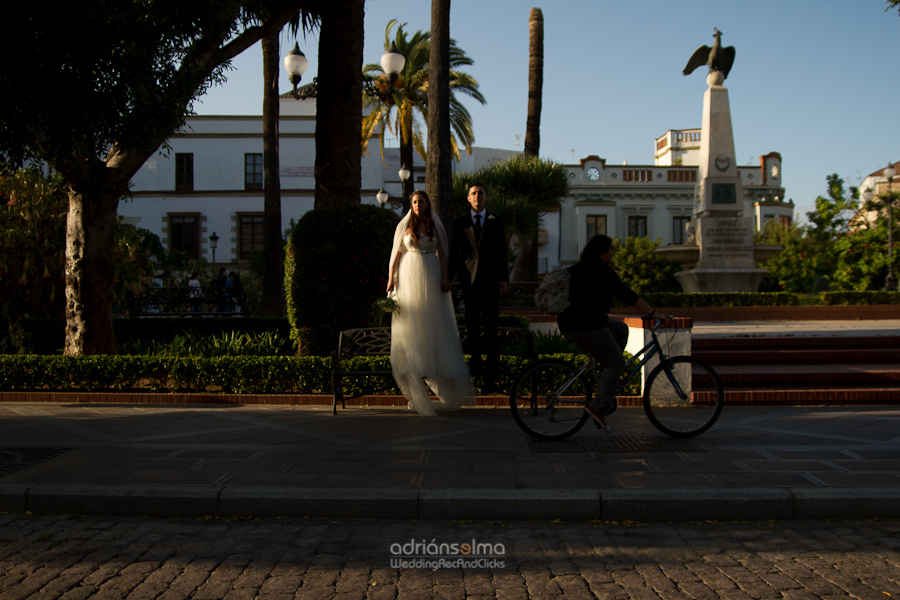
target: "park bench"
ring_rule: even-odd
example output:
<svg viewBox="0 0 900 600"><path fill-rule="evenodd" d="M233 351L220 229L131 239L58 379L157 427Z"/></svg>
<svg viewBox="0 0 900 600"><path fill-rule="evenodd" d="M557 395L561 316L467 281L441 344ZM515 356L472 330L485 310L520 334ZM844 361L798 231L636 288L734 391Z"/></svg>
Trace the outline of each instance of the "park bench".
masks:
<svg viewBox="0 0 900 600"><path fill-rule="evenodd" d="M391 327L372 327L340 331L337 350L332 353L333 414L337 414L336 408L338 401L345 409L345 400L357 397L353 396L344 397L342 381L347 378L382 377L387 379L382 389L386 389L394 385L391 370L352 370L344 368L343 361L351 358L363 356L389 356L391 349ZM536 358L533 332L526 328L500 327L498 333L501 355L515 355L530 360ZM467 331L465 327L459 327L459 333L464 350L467 346ZM500 375L512 375L501 370ZM485 335L482 329L480 335Z"/></svg>
<svg viewBox="0 0 900 600"><path fill-rule="evenodd" d="M226 290L220 287L203 287L199 288L183 287L160 287L145 289L129 301L128 307L130 317L214 316L223 317L239 315L246 317L250 315L250 308L245 295L241 295L240 302L236 303L233 298L226 295Z"/></svg>

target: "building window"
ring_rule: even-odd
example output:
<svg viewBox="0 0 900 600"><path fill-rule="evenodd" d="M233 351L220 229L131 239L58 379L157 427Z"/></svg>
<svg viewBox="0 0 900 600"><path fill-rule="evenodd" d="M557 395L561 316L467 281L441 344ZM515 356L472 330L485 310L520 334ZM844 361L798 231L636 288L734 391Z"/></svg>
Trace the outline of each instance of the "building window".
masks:
<svg viewBox="0 0 900 600"><path fill-rule="evenodd" d="M263 228L264 218L262 214L244 214L238 216L238 256L239 260L247 260L253 252L260 252L263 250L264 229Z"/></svg>
<svg viewBox="0 0 900 600"><path fill-rule="evenodd" d="M686 232L686 225L691 222L691 218L686 216L677 216L673 218L673 244L680 245L685 244Z"/></svg>
<svg viewBox="0 0 900 600"><path fill-rule="evenodd" d="M790 217L786 216L780 216L779 219L781 226L786 228L790 226Z"/></svg>
<svg viewBox="0 0 900 600"><path fill-rule="evenodd" d="M199 259L199 215L169 215L169 250L183 252L191 259Z"/></svg>
<svg viewBox="0 0 900 600"><path fill-rule="evenodd" d="M607 217L604 215L586 215L586 224L587 228L586 233L586 241L592 239L595 235L602 234L606 235L607 227Z"/></svg>
<svg viewBox="0 0 900 600"><path fill-rule="evenodd" d="M696 171L692 170L669 170L667 173L667 182L696 182Z"/></svg>
<svg viewBox="0 0 900 600"><path fill-rule="evenodd" d="M193 191L194 187L193 166L193 153L176 153L175 157L176 163L176 174L175 191Z"/></svg>
<svg viewBox="0 0 900 600"><path fill-rule="evenodd" d="M628 232L629 237L647 237L647 220L646 216L628 216Z"/></svg>
<svg viewBox="0 0 900 600"><path fill-rule="evenodd" d="M247 153L245 156L245 190L250 191L263 189L263 154L259 153Z"/></svg>

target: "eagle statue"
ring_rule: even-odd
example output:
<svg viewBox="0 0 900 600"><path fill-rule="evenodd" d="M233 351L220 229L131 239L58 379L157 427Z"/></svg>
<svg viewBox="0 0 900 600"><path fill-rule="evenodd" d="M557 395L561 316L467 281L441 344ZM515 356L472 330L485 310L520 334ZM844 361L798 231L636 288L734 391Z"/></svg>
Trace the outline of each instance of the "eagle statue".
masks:
<svg viewBox="0 0 900 600"><path fill-rule="evenodd" d="M715 27L714 32L715 41L712 47L706 46L702 46L695 50L683 71L683 75L687 76L697 68L703 65L707 65L710 72L717 71L721 73L724 80L728 76L733 64L735 56L735 49L733 46L725 47L721 47L721 37L722 33Z"/></svg>

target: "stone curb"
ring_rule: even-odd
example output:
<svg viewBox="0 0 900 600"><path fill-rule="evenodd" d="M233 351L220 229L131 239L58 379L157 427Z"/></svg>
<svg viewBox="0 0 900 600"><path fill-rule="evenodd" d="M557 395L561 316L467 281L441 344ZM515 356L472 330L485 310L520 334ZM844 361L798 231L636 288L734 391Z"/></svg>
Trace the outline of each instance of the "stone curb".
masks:
<svg viewBox="0 0 900 600"><path fill-rule="evenodd" d="M554 490L331 488L139 486L102 486L50 484L0 484L0 511L17 513L184 517L215 516L384 518L389 519L563 520L646 521L750 520L900 518L900 504L896 500L896 487L860 487L856 488L656 489Z"/></svg>

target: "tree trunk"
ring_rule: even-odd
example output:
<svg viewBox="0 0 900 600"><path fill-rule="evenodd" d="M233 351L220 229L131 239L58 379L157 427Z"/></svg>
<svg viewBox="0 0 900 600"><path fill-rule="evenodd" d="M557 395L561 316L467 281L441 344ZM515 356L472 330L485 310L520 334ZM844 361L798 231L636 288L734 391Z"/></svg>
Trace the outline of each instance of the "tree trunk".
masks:
<svg viewBox="0 0 900 600"><path fill-rule="evenodd" d="M429 74L428 99L426 191L431 199L434 211L440 216L448 230L452 227L453 218L452 177L452 150L450 120L450 10L451 0L432 0L431 15L431 40L429 60Z"/></svg>
<svg viewBox="0 0 900 600"><path fill-rule="evenodd" d="M538 157L540 144L540 123L542 104L543 66L543 17L540 8L532 8L530 12L529 25L529 90L527 120L524 153L526 157ZM536 281L538 272L538 237L535 235L527 238L517 237L517 255L511 276L511 281Z"/></svg>
<svg viewBox="0 0 900 600"><path fill-rule="evenodd" d="M315 186L315 208L338 205L359 204L361 192L361 164L360 157L362 118L362 74L364 35L364 0L345 0L341 2L323 3L319 39L316 133Z"/></svg>
<svg viewBox="0 0 900 600"><path fill-rule="evenodd" d="M284 314L284 275L281 224L282 225L279 166L279 103L278 86L280 61L278 32L262 38L264 88L263 105L263 128L264 208L263 227L264 231L263 246L262 305L257 312L264 316L280 316Z"/></svg>
<svg viewBox="0 0 900 600"><path fill-rule="evenodd" d="M101 187L70 187L66 239L66 335L64 353L68 356L91 354L115 354L117 350L114 332L112 311L114 278L113 251L118 199L124 191ZM105 177L99 173L94 176L95 181L105 182Z"/></svg>
<svg viewBox="0 0 900 600"><path fill-rule="evenodd" d="M540 8L532 8L530 12L529 25L529 80L527 118L524 152L525 157L538 157L540 145L540 125L542 105L543 67L543 17Z"/></svg>
<svg viewBox="0 0 900 600"><path fill-rule="evenodd" d="M412 112L407 112L408 117L402 125L400 144L400 156L401 166L405 166L410 172L410 177L402 184L403 190L403 194L402 203L404 212L409 210L411 197L415 185L414 168L414 153L412 127Z"/></svg>

